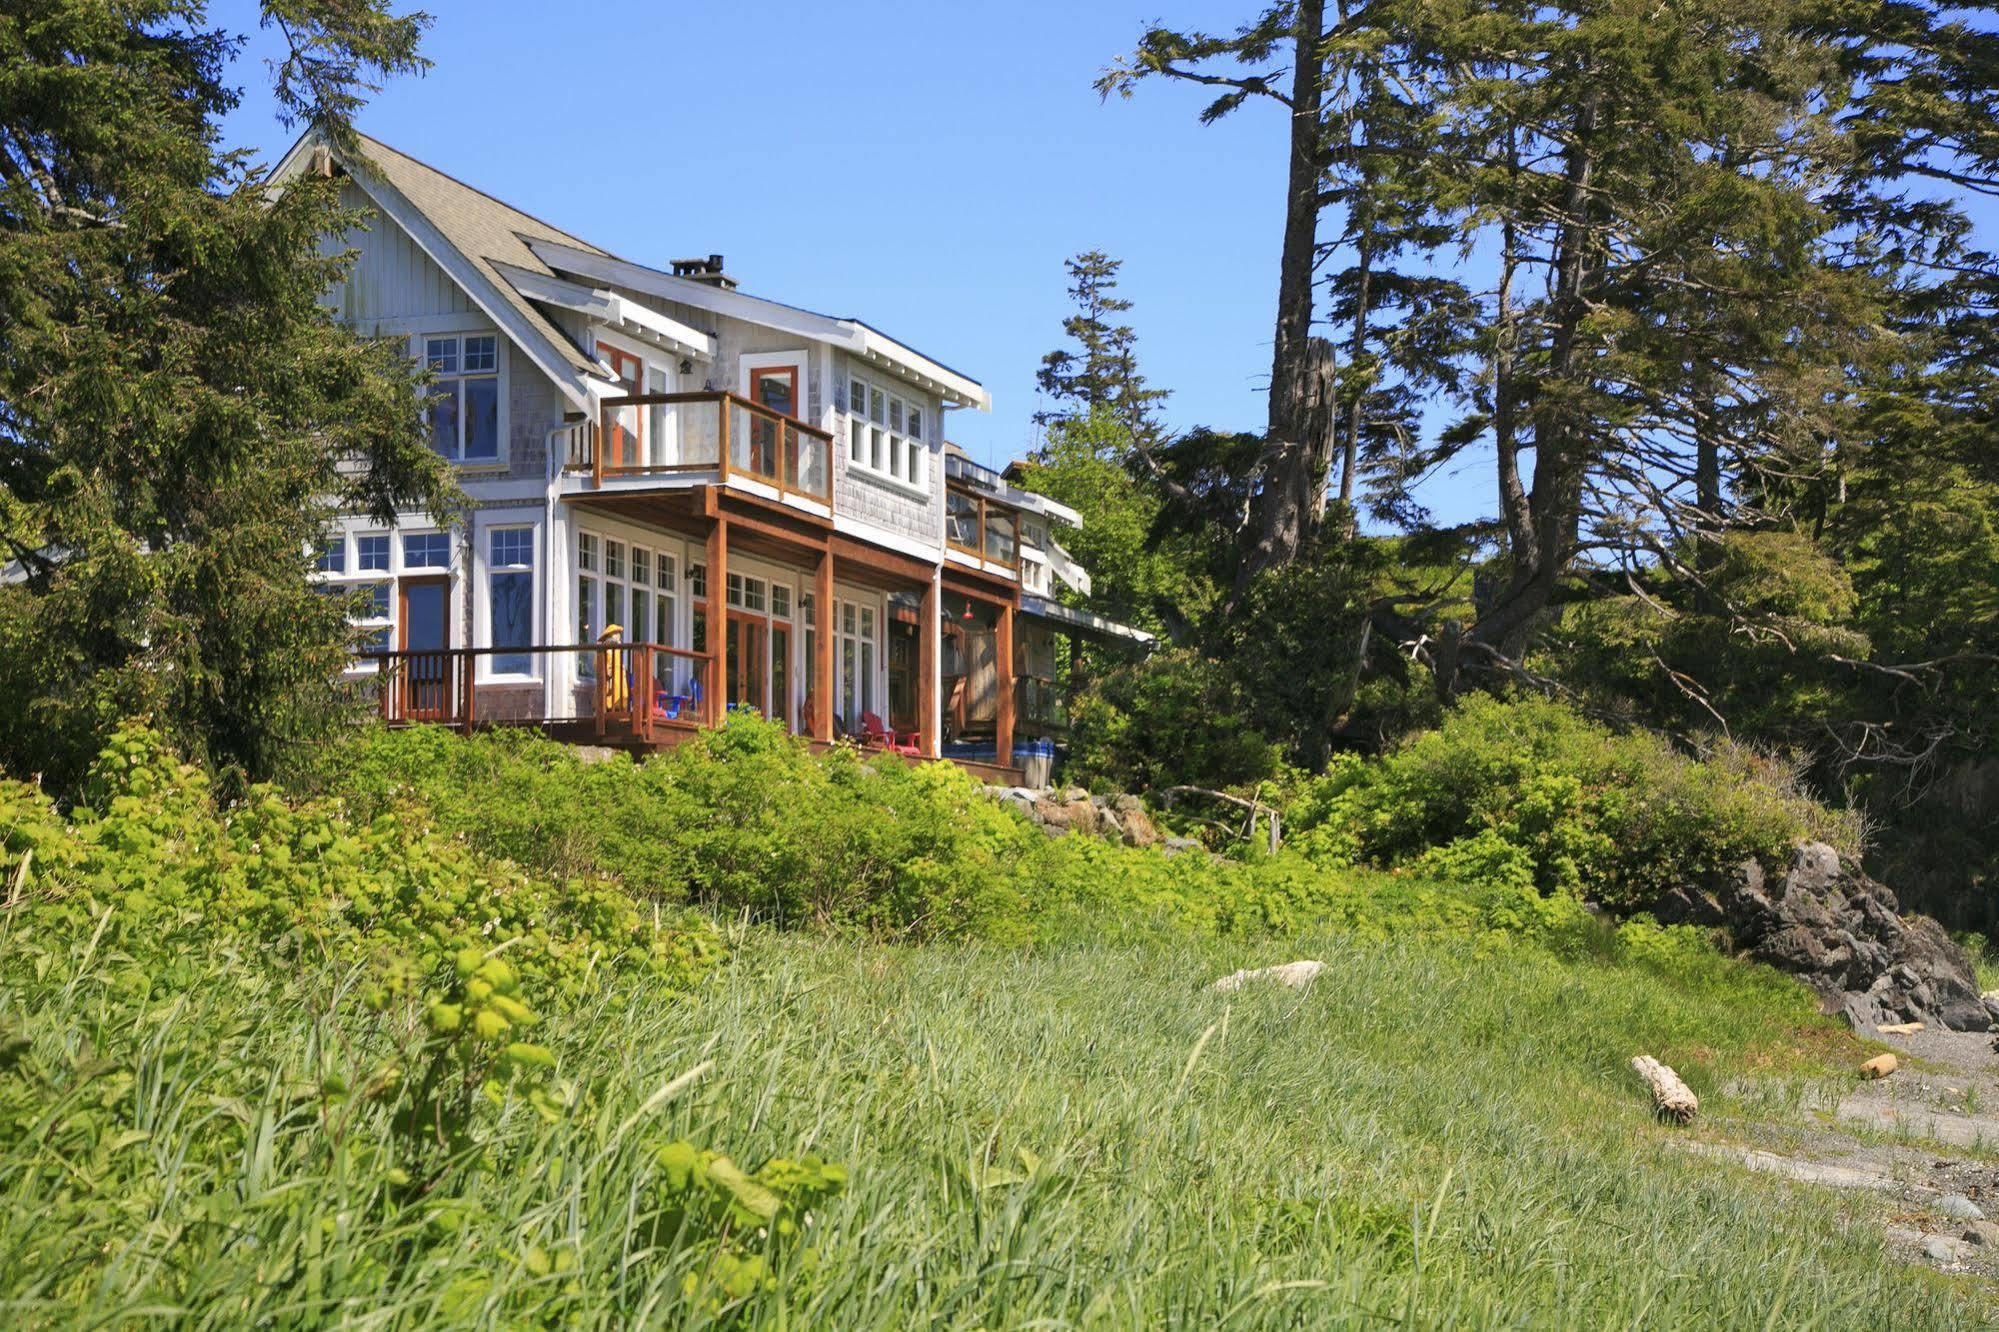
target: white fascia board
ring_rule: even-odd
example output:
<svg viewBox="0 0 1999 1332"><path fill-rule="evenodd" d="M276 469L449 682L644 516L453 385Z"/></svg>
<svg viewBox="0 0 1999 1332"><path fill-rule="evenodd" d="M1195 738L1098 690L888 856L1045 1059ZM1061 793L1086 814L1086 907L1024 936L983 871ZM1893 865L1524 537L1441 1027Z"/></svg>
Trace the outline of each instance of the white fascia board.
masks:
<svg viewBox="0 0 1999 1332"><path fill-rule="evenodd" d="M992 400L987 389L858 321L825 316L759 298L543 240L526 241L533 253L552 269L638 291L833 346L867 362L882 365L960 405L990 412Z"/></svg>
<svg viewBox="0 0 1999 1332"><path fill-rule="evenodd" d="M834 515L834 530L838 533L862 539L890 550L935 565L940 563L945 553L942 549L843 514Z"/></svg>
<svg viewBox="0 0 1999 1332"><path fill-rule="evenodd" d="M465 292L466 296L532 360L574 406L591 411L593 397L563 356L495 290L491 281L464 254L446 240L426 216L369 166L365 159L352 159L337 148L333 150L355 184L439 266ZM306 142L303 138L280 164L296 169Z"/></svg>
<svg viewBox="0 0 1999 1332"><path fill-rule="evenodd" d="M1051 539L1048 554L1050 567L1062 581L1083 595L1088 596L1092 590L1091 575L1061 545Z"/></svg>
<svg viewBox="0 0 1999 1332"><path fill-rule="evenodd" d="M862 345L860 355L869 361L889 366L919 384L962 406L989 413L992 408L991 395L982 385L947 368L864 324L853 321L840 321L859 331Z"/></svg>
<svg viewBox="0 0 1999 1332"><path fill-rule="evenodd" d="M712 362L716 351L716 338L611 292L589 287L496 261L495 265L522 296L534 301L575 311L616 331L626 323L668 344L672 351Z"/></svg>

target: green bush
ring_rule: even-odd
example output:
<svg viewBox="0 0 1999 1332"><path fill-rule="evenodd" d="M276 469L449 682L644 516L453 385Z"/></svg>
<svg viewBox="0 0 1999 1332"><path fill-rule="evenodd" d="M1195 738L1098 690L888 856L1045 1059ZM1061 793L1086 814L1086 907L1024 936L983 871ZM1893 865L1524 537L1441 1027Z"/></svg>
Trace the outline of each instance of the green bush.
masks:
<svg viewBox="0 0 1999 1332"><path fill-rule="evenodd" d="M839 749L819 755L772 723L743 717L639 764L622 757L592 764L547 741L415 730L366 732L337 758L356 810L435 821L476 849L524 856L533 870L608 875L635 897L702 906L783 926L1027 944L1151 932L1233 937L1294 934L1325 925L1368 937L1470 937L1485 947L1540 946L1562 954L1661 961L1652 937L1601 927L1581 904L1603 882L1634 882L1625 845L1660 846L1662 838L1714 837L1710 860L1786 845L1797 827L1765 806L1774 797L1717 764L1698 765L1595 728L1554 707L1471 703L1440 733L1384 760L1346 763L1333 777L1307 783L1292 809L1292 842L1276 856L1165 855L1077 835L1053 838L985 796L961 769ZM549 810L545 825L522 817L523 804Z"/></svg>
<svg viewBox="0 0 1999 1332"><path fill-rule="evenodd" d="M1529 882L1542 893L1582 896L1622 909L1642 909L1670 888L1713 884L1746 859L1777 863L1801 840L1828 840L1846 856L1858 855L1857 823L1809 799L1784 765L1735 746L1719 746L1707 759L1691 759L1651 732L1613 732L1552 701L1477 698L1459 704L1442 726L1376 761L1346 757L1304 788L1288 814L1295 847L1323 865L1413 866L1436 877L1511 886Z"/></svg>
<svg viewBox="0 0 1999 1332"><path fill-rule="evenodd" d="M513 1312L489 1307L494 1262L582 1293L572 1251L526 1240L466 1271L460 1231L478 1219L461 1199L483 1178L561 1174L566 1162L546 1144L574 1118L603 1113L593 1084L563 1075L556 1045L542 1043L551 1016L613 1026L681 999L725 954L707 918L638 901L611 879L538 877L431 827L412 801L355 822L332 800L289 801L267 787L220 807L202 771L177 760L152 731L127 725L104 748L84 785L85 802L66 815L35 785L0 780L0 856L9 898L0 913L0 1190L35 1216L33 1250L13 1249L49 1301L77 1304L128 1256L125 1217L166 1216L176 1242L143 1266L163 1307L201 1302L201 1282L231 1266L239 1214L253 1208L281 1250L256 1259L257 1282L274 1300L313 1303L329 1276L354 1288L393 1286L398 1272L457 1262L459 1274L425 1297L453 1323L479 1310L506 1326ZM793 1241L810 1210L844 1184L845 1170L816 1159L772 1161L752 1175L683 1143L660 1150L651 1188L628 1211L637 1268L682 1272L681 1298L709 1315L809 1268L812 1252ZM394 1266L326 1259L354 1231L394 1236ZM319 1193L339 1198L340 1226L291 1231L271 1214L317 1215ZM411 747L456 764L475 757L412 735ZM266 1193L258 1181L276 1172L299 1181ZM170 1156L149 1148L156 1137L175 1142Z"/></svg>
<svg viewBox="0 0 1999 1332"><path fill-rule="evenodd" d="M1095 682L1072 703L1068 772L1073 780L1099 790L1149 791L1180 783L1223 788L1255 783L1276 775L1282 766L1282 749L1265 738L1252 722L1249 701L1243 694L1240 672L1191 650L1161 651L1141 662L1119 666Z"/></svg>

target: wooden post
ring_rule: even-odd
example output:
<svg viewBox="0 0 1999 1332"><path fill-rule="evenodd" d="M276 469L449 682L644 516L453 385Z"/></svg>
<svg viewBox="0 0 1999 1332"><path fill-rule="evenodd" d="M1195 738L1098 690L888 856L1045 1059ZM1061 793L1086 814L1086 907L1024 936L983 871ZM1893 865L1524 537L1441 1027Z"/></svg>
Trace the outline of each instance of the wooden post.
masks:
<svg viewBox="0 0 1999 1332"><path fill-rule="evenodd" d="M460 659L463 672L463 710L462 727L463 733L469 736L474 730L476 699L476 669L477 657L468 649Z"/></svg>
<svg viewBox="0 0 1999 1332"><path fill-rule="evenodd" d="M600 425L593 425L586 423L586 428L595 432L592 442L592 478L594 487L601 488L604 477L604 451L608 432ZM608 419L608 409L600 408L600 418Z"/></svg>
<svg viewBox="0 0 1999 1332"><path fill-rule="evenodd" d="M998 691L996 729L997 765L1005 769L1014 765L1012 756L1015 720L1014 663L1014 606L1010 600L1000 606L996 639L996 670Z"/></svg>
<svg viewBox="0 0 1999 1332"><path fill-rule="evenodd" d="M727 654L727 573L728 551L726 518L718 511L707 542L707 629L711 676L707 689L706 721L711 726L720 724L726 716L728 667Z"/></svg>
<svg viewBox="0 0 1999 1332"><path fill-rule="evenodd" d="M717 484L726 485L728 477L729 461L728 432L728 404L725 396L717 399L715 407L717 414Z"/></svg>
<svg viewBox="0 0 1999 1332"><path fill-rule="evenodd" d="M835 617L833 601L834 557L829 549L821 552L816 572L815 593L815 659L810 665L813 683L810 691L815 701L812 722L812 739L830 743L833 737L834 693L834 647Z"/></svg>
<svg viewBox="0 0 1999 1332"><path fill-rule="evenodd" d="M938 580L934 576L923 591L919 614L919 742L923 755L933 759L940 755L938 669L941 658L941 596Z"/></svg>

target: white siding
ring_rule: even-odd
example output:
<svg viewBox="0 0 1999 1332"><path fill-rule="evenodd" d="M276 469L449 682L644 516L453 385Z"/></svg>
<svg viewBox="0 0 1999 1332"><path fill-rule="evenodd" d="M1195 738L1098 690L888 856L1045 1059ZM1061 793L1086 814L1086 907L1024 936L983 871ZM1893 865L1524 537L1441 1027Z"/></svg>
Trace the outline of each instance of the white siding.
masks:
<svg viewBox="0 0 1999 1332"><path fill-rule="evenodd" d="M477 314L477 308L459 287L393 221L373 210L365 195L350 182L342 188L342 206L367 213L367 229L353 228L342 238L327 242L333 250L351 249L357 252L349 276L331 295L340 317L364 328L373 322L455 314Z"/></svg>

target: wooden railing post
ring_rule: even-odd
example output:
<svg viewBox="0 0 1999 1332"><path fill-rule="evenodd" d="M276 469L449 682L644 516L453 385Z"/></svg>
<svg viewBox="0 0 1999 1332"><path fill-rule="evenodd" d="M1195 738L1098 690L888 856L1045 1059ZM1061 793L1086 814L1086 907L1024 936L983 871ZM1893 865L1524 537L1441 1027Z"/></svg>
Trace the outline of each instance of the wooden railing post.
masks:
<svg viewBox="0 0 1999 1332"><path fill-rule="evenodd" d="M707 723L718 726L726 716L726 685L728 669L728 544L727 519L718 512L707 541L707 578L708 650L715 665L711 689L707 691Z"/></svg>
<svg viewBox="0 0 1999 1332"><path fill-rule="evenodd" d="M997 765L1003 768L1011 768L1015 723L1014 652L1014 606L1009 601L1000 607L996 637L997 678L996 753Z"/></svg>
<svg viewBox="0 0 1999 1332"><path fill-rule="evenodd" d="M463 675L463 711L462 730L468 736L473 733L475 718L476 696L476 656L468 649L460 659Z"/></svg>
<svg viewBox="0 0 1999 1332"><path fill-rule="evenodd" d="M725 394L717 398L718 424L718 477L723 484L727 484L732 468L730 429L731 403L729 396Z"/></svg>
<svg viewBox="0 0 1999 1332"><path fill-rule="evenodd" d="M584 429L595 432L591 449L593 486L601 488L604 478L604 431L600 425L586 422ZM608 414L609 408L600 408L600 417Z"/></svg>

